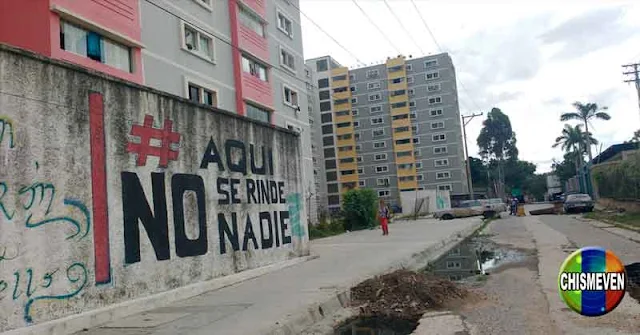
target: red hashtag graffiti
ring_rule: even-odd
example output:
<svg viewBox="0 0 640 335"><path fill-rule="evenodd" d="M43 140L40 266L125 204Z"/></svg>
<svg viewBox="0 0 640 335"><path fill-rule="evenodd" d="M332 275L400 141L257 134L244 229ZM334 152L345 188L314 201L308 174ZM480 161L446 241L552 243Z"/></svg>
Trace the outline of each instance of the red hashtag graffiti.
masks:
<svg viewBox="0 0 640 335"><path fill-rule="evenodd" d="M133 153L137 153L137 166L145 166L148 155L152 156L159 157L159 167L167 167L169 160L176 160L178 156L179 151L170 149L172 144L176 144L180 142L180 134L172 131L172 121L168 119L164 120L164 129L154 128L153 125L154 116L150 115L145 115L144 121L142 126L138 125L133 125L131 129L130 135L140 137L140 143L127 143L127 152ZM161 140L161 145L157 147L150 144L151 139Z"/></svg>

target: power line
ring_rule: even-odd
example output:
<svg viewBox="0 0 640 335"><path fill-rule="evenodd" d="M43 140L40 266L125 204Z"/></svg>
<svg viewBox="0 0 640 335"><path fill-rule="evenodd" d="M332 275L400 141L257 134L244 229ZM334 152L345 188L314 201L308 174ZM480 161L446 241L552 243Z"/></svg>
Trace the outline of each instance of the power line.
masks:
<svg viewBox="0 0 640 335"><path fill-rule="evenodd" d="M369 16L358 4L356 0L352 0L352 1L372 25L376 28L389 44L391 46L395 49L398 54L400 54L399 50L393 43L371 18Z"/></svg>
<svg viewBox="0 0 640 335"><path fill-rule="evenodd" d="M407 29L388 3L387 0L383 0L386 6L405 32L420 51L424 56L425 53L413 37L411 33Z"/></svg>
<svg viewBox="0 0 640 335"><path fill-rule="evenodd" d="M432 31L424 18L421 13L419 9L415 3L414 0L411 0L411 4L412 3L422 22L432 39L434 43L440 51L440 52L444 52L442 47L441 47ZM459 77L458 80L459 81L462 88L465 92L473 104L478 110L482 110L475 101L464 84L464 83Z"/></svg>

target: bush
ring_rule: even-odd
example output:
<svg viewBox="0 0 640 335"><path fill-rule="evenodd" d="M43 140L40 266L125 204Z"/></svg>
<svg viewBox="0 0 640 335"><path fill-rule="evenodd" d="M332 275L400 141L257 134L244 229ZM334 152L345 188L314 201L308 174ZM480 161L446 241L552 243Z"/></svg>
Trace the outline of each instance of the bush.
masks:
<svg viewBox="0 0 640 335"><path fill-rule="evenodd" d="M317 225L309 225L309 233L310 239L314 239L332 236L341 234L345 232L345 229L342 221L335 219L327 223L327 220L323 220Z"/></svg>
<svg viewBox="0 0 640 335"><path fill-rule="evenodd" d="M376 227L376 218L378 197L374 190L370 189L355 189L347 191L343 196L342 211L344 219L345 229L351 231Z"/></svg>
<svg viewBox="0 0 640 335"><path fill-rule="evenodd" d="M610 198L620 200L625 200L640 199L640 153L636 153L627 160L616 163L608 164L602 167L594 167L593 172L593 176L598 188L598 192L601 197Z"/></svg>

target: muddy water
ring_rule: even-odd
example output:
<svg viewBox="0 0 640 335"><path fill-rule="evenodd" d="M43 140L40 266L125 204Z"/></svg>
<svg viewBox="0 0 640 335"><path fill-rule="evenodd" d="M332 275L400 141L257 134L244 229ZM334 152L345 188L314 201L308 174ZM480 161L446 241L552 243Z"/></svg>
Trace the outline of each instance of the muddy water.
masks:
<svg viewBox="0 0 640 335"><path fill-rule="evenodd" d="M337 335L410 335L417 326L417 322L413 322L405 320L378 318L359 318L346 323L335 330L334 334Z"/></svg>

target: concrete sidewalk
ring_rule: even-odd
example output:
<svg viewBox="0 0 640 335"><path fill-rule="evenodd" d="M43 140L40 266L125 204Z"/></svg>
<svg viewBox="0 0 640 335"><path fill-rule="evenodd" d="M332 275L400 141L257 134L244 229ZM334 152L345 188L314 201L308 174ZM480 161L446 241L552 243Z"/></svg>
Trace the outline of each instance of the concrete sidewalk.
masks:
<svg viewBox="0 0 640 335"><path fill-rule="evenodd" d="M315 306L317 317L327 317L342 307L333 303L331 310L317 312L317 304L336 299L336 295L364 279L401 266L414 267L436 258L451 246L470 234L482 224L478 218L460 220L440 221L428 219L390 224L390 236L382 236L379 230L354 232L334 237L313 241L311 245L312 254L318 254L319 258L228 287L123 319L78 334L222 334L226 335L277 334L295 334L318 319L308 316L310 308Z"/></svg>

